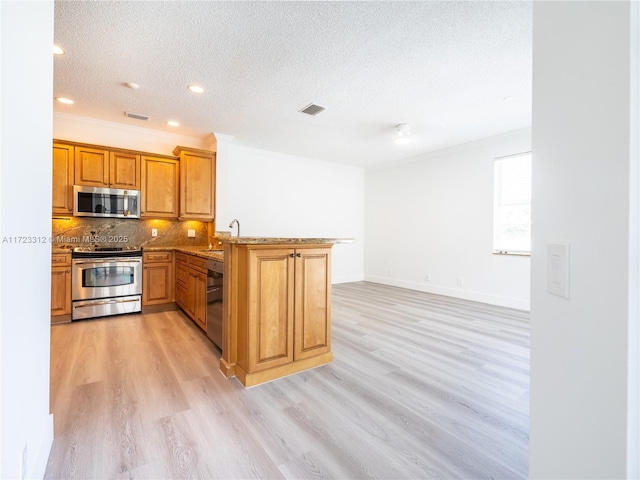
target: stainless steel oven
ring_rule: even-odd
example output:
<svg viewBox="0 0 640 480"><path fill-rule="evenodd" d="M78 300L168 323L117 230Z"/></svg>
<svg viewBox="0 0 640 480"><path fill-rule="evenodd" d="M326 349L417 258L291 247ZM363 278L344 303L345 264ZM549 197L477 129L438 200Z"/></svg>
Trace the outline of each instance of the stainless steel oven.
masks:
<svg viewBox="0 0 640 480"><path fill-rule="evenodd" d="M72 320L76 320L141 311L142 275L142 254L140 249L78 247L72 252Z"/></svg>

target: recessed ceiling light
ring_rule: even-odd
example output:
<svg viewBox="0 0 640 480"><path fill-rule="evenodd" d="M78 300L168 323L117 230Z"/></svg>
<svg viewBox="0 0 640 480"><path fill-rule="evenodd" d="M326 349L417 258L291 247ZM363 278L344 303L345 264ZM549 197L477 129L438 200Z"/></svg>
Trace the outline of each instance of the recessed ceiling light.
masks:
<svg viewBox="0 0 640 480"><path fill-rule="evenodd" d="M57 97L55 98L58 102L69 105L74 104L74 101L68 98L62 97Z"/></svg>
<svg viewBox="0 0 640 480"><path fill-rule="evenodd" d="M501 100L504 102L510 102L516 99L514 98L516 97L509 95L507 96L506 96Z"/></svg>
<svg viewBox="0 0 640 480"><path fill-rule="evenodd" d="M57 45L54 44L53 47L53 54L56 55L63 55L66 53L64 49L63 49Z"/></svg>
<svg viewBox="0 0 640 480"><path fill-rule="evenodd" d="M170 120L170 121L165 122L170 126L175 127L181 126L179 122Z"/></svg>
<svg viewBox="0 0 640 480"><path fill-rule="evenodd" d="M124 85L131 89L136 90L140 88L140 85L132 82L128 82Z"/></svg>
<svg viewBox="0 0 640 480"><path fill-rule="evenodd" d="M199 94L204 93L204 88L198 85L190 85L186 88L193 93L195 93Z"/></svg>

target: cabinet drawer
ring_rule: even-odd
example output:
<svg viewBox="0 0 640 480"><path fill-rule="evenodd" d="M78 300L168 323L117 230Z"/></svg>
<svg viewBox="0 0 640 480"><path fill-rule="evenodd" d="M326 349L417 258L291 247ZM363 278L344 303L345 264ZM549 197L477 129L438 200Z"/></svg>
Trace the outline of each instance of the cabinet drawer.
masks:
<svg viewBox="0 0 640 480"><path fill-rule="evenodd" d="M186 287L187 283L187 279L188 273L187 269L183 266L179 264L176 268L175 280L177 285L181 285L185 287Z"/></svg>
<svg viewBox="0 0 640 480"><path fill-rule="evenodd" d="M193 256L189 256L189 267L190 267L195 270L199 271L206 274L207 272L207 266L208 262L207 259L202 258Z"/></svg>
<svg viewBox="0 0 640 480"><path fill-rule="evenodd" d="M188 263L188 261L189 255L182 253L177 252L176 255L176 262L177 264L181 264L186 266Z"/></svg>
<svg viewBox="0 0 640 480"><path fill-rule="evenodd" d="M69 254L52 254L52 258L51 262L52 266L59 266L70 265L71 263L71 255Z"/></svg>
<svg viewBox="0 0 640 480"><path fill-rule="evenodd" d="M144 252L143 259L144 263L165 262L172 262L172 252L168 251L158 251L156 252Z"/></svg>

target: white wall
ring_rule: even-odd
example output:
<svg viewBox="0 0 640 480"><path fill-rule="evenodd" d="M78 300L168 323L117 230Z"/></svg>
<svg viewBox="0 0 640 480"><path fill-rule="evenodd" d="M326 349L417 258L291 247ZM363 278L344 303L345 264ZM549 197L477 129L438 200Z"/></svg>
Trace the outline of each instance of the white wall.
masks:
<svg viewBox="0 0 640 480"><path fill-rule="evenodd" d="M493 206L494 158L531 150L530 129L509 133L415 157L401 163L368 170L366 174L365 227L365 278L370 281L522 309L529 309L529 257L493 255ZM458 286L458 277L463 279L463 287Z"/></svg>
<svg viewBox="0 0 640 480"><path fill-rule="evenodd" d="M241 222L241 236L292 237L325 237L356 238L356 244L336 244L332 251L333 268L332 277L333 283L363 280L364 220L364 172L362 168L341 165L234 145L219 141L218 172L224 179L219 179L226 187L225 198L219 195L217 210L217 230L228 231L229 224L235 217Z"/></svg>
<svg viewBox="0 0 640 480"><path fill-rule="evenodd" d="M638 478L638 330L638 165L638 51L635 47L631 64L630 2L535 2L533 13L533 220L532 245L530 449L530 477L535 478ZM570 241L570 300L546 292L546 245L555 241ZM637 16L633 35L637 43ZM636 111L630 115L630 104Z"/></svg>
<svg viewBox="0 0 640 480"><path fill-rule="evenodd" d="M53 439L53 422L49 412L50 252L51 158L52 103L52 82L53 2L4 2L0 3L2 58L2 74L1 95L2 100L0 188L0 374L0 478L21 479L23 452L26 447L26 464L24 468L27 478L42 478ZM13 243L12 237L31 236L37 243Z"/></svg>

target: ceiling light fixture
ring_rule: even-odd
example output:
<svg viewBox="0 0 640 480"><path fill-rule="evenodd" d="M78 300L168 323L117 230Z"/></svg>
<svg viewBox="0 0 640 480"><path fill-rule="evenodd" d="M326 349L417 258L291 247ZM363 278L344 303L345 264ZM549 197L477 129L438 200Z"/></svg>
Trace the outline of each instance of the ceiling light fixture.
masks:
<svg viewBox="0 0 640 480"><path fill-rule="evenodd" d="M56 97L55 99L59 102L65 104L70 105L74 104L74 101L68 98L62 97Z"/></svg>
<svg viewBox="0 0 640 480"><path fill-rule="evenodd" d="M136 90L140 88L140 85L132 82L128 82L124 85L131 89Z"/></svg>
<svg viewBox="0 0 640 480"><path fill-rule="evenodd" d="M204 88L198 85L190 85L186 88L193 93L195 93L199 94L204 93Z"/></svg>
<svg viewBox="0 0 640 480"><path fill-rule="evenodd" d="M397 135L395 139L395 143L400 144L406 144L411 141L410 132L410 128L408 124L404 123L396 125Z"/></svg>
<svg viewBox="0 0 640 480"><path fill-rule="evenodd" d="M180 126L180 123L176 121L170 120L166 122L168 126L176 127Z"/></svg>
<svg viewBox="0 0 640 480"><path fill-rule="evenodd" d="M64 49L63 49L57 45L54 44L53 47L53 54L56 55L63 55L66 53Z"/></svg>

